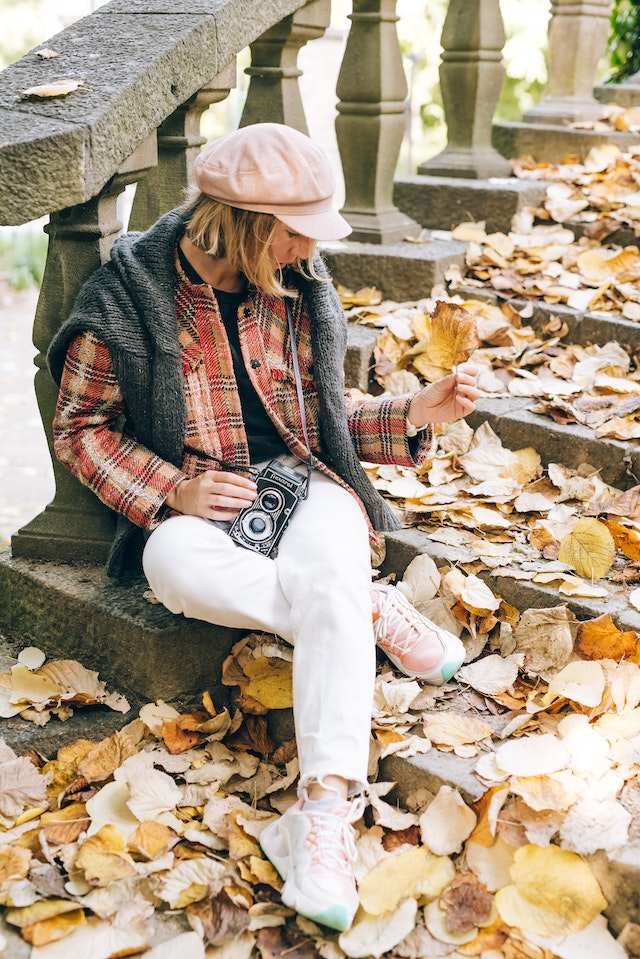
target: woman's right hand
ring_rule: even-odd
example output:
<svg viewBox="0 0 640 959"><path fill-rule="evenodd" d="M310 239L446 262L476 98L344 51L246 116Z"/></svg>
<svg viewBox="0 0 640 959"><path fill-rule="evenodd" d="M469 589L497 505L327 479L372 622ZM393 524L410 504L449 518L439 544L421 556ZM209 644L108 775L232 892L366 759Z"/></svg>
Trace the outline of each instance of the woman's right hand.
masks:
<svg viewBox="0 0 640 959"><path fill-rule="evenodd" d="M257 487L253 480L233 473L216 470L209 470L191 479L184 479L170 492L165 501L166 506L186 515L193 515L212 520L234 520L240 510L250 505L257 495Z"/></svg>

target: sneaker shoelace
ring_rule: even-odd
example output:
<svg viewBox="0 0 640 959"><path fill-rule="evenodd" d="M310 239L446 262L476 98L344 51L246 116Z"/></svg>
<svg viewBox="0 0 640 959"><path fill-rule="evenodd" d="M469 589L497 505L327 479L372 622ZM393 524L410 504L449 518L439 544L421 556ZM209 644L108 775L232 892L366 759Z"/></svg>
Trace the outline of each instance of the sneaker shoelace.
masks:
<svg viewBox="0 0 640 959"><path fill-rule="evenodd" d="M395 599L391 592L377 591L378 616L374 623L374 635L377 642L394 655L402 657L411 652L417 643L423 641L420 632L416 625L409 617L411 610L405 607L400 599ZM391 622L391 618L394 614L397 618L395 623ZM391 628L393 632L389 635Z"/></svg>
<svg viewBox="0 0 640 959"><path fill-rule="evenodd" d="M333 814L316 813L309 816L311 825L306 841L311 857L311 866L318 865L338 873L342 873L351 877L353 873L353 862L356 856L356 847L352 828L349 821Z"/></svg>

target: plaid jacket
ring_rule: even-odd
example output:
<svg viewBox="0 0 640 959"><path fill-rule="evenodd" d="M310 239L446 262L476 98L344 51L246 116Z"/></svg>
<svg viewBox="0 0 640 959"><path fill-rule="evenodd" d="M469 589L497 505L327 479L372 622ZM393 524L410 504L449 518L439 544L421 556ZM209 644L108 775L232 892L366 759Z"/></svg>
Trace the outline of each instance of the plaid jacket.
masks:
<svg viewBox="0 0 640 959"><path fill-rule="evenodd" d="M182 270L174 246L185 224L181 219L171 230L171 275L161 282L170 281L177 339L172 356L171 343L155 343L151 397L140 387L134 374L141 361L141 338L133 336L129 314L118 304L113 322L104 326L95 310L113 311L113 304L99 301L100 286L94 282L91 297L81 294L77 309L51 345L50 366L60 388L54 424L55 451L60 460L106 504L139 528L150 531L170 513L163 504L170 490L182 479L216 467L215 460L241 470L249 466L249 454L228 341L215 298L209 286L191 283ZM411 397L387 398L354 402L342 393L341 414L321 396L328 366L342 366L344 354L318 364L318 344L313 342L313 312L302 290L292 303L309 439L319 467L357 497L373 528L392 528L398 524L361 469L358 460L415 466L407 435L406 416ZM306 455L295 385L285 306L281 300L251 291L238 312L240 339L247 372L288 449L303 459ZM339 415L346 420L348 446L365 484L343 451ZM169 440L178 404L175 393L179 387L185 418L174 426L177 439ZM423 461L431 446L431 430L424 432L416 461ZM120 562L111 563L111 572L119 572ZM145 401L151 408L148 414L142 408ZM316 310L319 324L326 321ZM164 377L159 365L167 363ZM171 366L178 368L178 381ZM325 393L334 388L324 384Z"/></svg>

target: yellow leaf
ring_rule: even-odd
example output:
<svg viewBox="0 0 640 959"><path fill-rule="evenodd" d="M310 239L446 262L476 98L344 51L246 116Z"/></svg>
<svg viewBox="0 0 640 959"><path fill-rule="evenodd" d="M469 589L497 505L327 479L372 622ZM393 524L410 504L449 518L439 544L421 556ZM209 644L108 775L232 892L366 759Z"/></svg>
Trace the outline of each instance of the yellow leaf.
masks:
<svg viewBox="0 0 640 959"><path fill-rule="evenodd" d="M156 821L148 820L140 823L133 833L128 839L127 846L129 850L150 860L155 858L172 847L178 841L179 837L175 830L168 826Z"/></svg>
<svg viewBox="0 0 640 959"><path fill-rule="evenodd" d="M379 916L396 910L401 901L409 897L417 898L425 896L431 899L440 894L453 877L455 870L451 860L447 857L434 855L424 846L418 846L384 859L366 874L359 884L359 895L362 906L369 915Z"/></svg>
<svg viewBox="0 0 640 959"><path fill-rule="evenodd" d="M248 662L244 668L245 675L249 678L250 682L243 688L243 694L256 700L268 709L276 709L289 708L293 705L292 690L292 663L275 657L261 657Z"/></svg>
<svg viewBox="0 0 640 959"><path fill-rule="evenodd" d="M86 839L80 848L74 863L75 867L83 872L87 882L96 886L106 886L110 883L135 874L135 864L124 848L124 837L114 825L106 824L95 834Z"/></svg>
<svg viewBox="0 0 640 959"><path fill-rule="evenodd" d="M47 84L31 87L24 91L20 94L21 98L26 99L32 98L37 99L44 99L65 96L81 87L84 81L81 79L62 79Z"/></svg>
<svg viewBox="0 0 640 959"><path fill-rule="evenodd" d="M86 921L84 912L81 908L76 909L49 919L42 920L26 927L21 930L22 937L36 948L63 939L80 926L84 925Z"/></svg>
<svg viewBox="0 0 640 959"><path fill-rule="evenodd" d="M464 362L481 345L478 337L475 318L460 305L438 301L432 315L432 332L427 352L430 360L435 365L451 370L458 364Z"/></svg>
<svg viewBox="0 0 640 959"><path fill-rule="evenodd" d="M45 676L34 673L25 666L18 665L11 668L11 695L10 700L11 704L26 703L45 703L52 699L56 700L62 692L60 686Z"/></svg>
<svg viewBox="0 0 640 959"><path fill-rule="evenodd" d="M11 845L2 845L0 848L0 889L8 886L12 883L26 878L28 874L31 860L31 853L29 849Z"/></svg>
<svg viewBox="0 0 640 959"><path fill-rule="evenodd" d="M605 524L596 519L590 518L581 518L576 524L571 531L561 539L558 557L560 561L574 567L579 575L589 579L598 579L605 576L609 572L615 556L615 544L612 536Z"/></svg>
<svg viewBox="0 0 640 959"><path fill-rule="evenodd" d="M78 905L75 901L51 898L37 901L30 906L8 909L4 916L7 922L21 929L34 924L78 909Z"/></svg>
<svg viewBox="0 0 640 959"><path fill-rule="evenodd" d="M530 844L517 848L510 871L513 884L502 888L496 894L496 905L502 920L510 926L553 938L572 934L584 928L608 905L593 874L587 864L577 855L553 845L542 847Z"/></svg>

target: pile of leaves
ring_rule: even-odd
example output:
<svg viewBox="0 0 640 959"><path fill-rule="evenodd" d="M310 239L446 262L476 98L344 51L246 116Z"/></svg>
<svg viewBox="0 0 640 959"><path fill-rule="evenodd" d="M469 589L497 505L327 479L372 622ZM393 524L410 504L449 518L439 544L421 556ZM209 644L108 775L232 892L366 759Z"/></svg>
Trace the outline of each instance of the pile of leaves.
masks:
<svg viewBox="0 0 640 959"><path fill-rule="evenodd" d="M250 634L237 644L225 664L223 680L238 692L233 709L216 709L207 693L200 708L181 713L161 702L142 707L138 717L101 743L78 739L49 760L34 752L21 756L0 742L0 901L4 920L31 945L31 959L106 958L145 954L150 959L278 959L288 953L304 959L462 957L521 959L575 959L589 943L601 959L623 958L625 950L609 931L603 913L607 906L592 853L614 858L637 831L640 757L640 668L628 659L640 636L620 633L606 618L578 625L564 605L520 615L475 576L453 567L439 570L426 554L415 559L398 586L427 616L459 633L467 647L467 662L453 683L433 688L399 675L381 658L376 684L365 816L357 824L360 909L351 930L340 935L296 915L280 902L281 880L260 850L259 832L294 801L298 768L294 740L274 745L268 733L268 712L290 707L292 650L274 636ZM443 784L434 794L422 788L406 797L403 808L393 798L393 782L377 781L381 759L422 755L433 750L460 764L460 780L474 777L471 791Z"/></svg>

